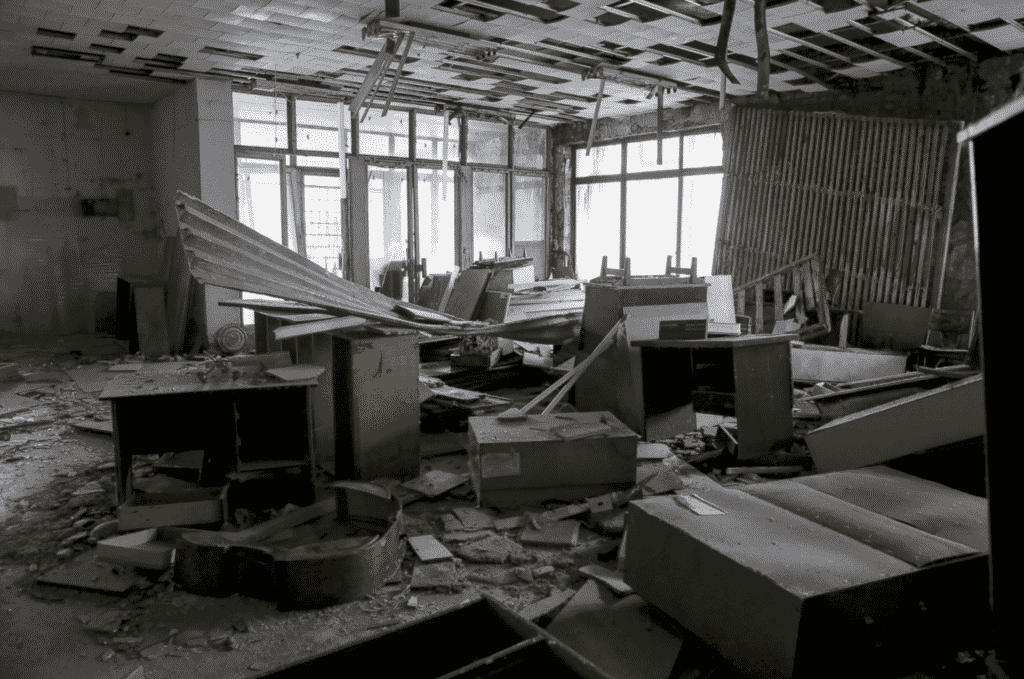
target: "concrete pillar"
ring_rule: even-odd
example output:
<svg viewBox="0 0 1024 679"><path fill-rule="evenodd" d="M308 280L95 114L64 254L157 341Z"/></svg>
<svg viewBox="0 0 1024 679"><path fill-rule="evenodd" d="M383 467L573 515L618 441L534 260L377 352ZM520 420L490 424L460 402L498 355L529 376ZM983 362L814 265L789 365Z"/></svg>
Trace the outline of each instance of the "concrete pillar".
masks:
<svg viewBox="0 0 1024 679"><path fill-rule="evenodd" d="M229 82L197 79L185 84L173 94L154 104L152 115L154 144L157 210L165 235L176 234L178 228L174 200L175 191L181 190L202 200L221 212L237 219L232 97ZM219 300L240 298L239 292L213 286L205 286L202 304L205 314L207 345L212 345L212 338L218 329L229 323L241 323L241 310L218 306Z"/></svg>

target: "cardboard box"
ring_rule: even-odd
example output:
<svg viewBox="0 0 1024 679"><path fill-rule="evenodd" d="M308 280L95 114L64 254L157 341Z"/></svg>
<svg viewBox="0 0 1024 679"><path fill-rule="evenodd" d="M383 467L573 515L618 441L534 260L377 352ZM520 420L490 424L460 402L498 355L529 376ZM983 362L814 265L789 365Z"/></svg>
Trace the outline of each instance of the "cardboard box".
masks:
<svg viewBox="0 0 1024 679"><path fill-rule="evenodd" d="M634 484L638 436L609 412L593 412L540 415L529 415L522 421L502 421L496 416L469 417L469 442L471 478L478 498L487 506L508 507L554 499L573 501L627 488Z"/></svg>
<svg viewBox="0 0 1024 679"><path fill-rule="evenodd" d="M751 485L742 491L726 488L701 490L699 498L722 512L700 514L667 495L631 502L628 514L629 545L625 565L625 581L641 596L710 644L744 674L770 679L842 676L903 676L943 649L976 642L966 636L972 630L990 629L988 598L988 564L987 502L983 499L882 467Z"/></svg>

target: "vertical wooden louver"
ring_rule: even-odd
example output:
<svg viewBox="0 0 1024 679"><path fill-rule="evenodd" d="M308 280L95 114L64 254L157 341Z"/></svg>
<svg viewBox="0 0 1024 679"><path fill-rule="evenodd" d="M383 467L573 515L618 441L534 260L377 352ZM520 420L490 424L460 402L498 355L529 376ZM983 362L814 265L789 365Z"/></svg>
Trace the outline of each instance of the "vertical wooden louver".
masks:
<svg viewBox="0 0 1024 679"><path fill-rule="evenodd" d="M833 309L858 311L869 301L926 306L932 289L937 248L942 248L946 213L947 191L952 182L958 122L897 119L737 107L726 125L725 176L714 265L715 274L732 274L735 287L807 255L817 253L825 273L835 269L841 274L832 302Z"/></svg>

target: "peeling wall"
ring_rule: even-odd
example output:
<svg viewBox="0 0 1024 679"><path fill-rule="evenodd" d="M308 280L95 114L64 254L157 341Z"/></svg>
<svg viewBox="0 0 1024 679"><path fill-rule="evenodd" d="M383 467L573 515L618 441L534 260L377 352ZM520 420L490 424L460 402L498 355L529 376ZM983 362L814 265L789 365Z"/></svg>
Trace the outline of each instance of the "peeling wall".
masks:
<svg viewBox="0 0 1024 679"><path fill-rule="evenodd" d="M159 234L154 212L149 106L0 92L0 233L0 335L26 335L92 333L109 321L119 271L143 271L159 266ZM85 198L120 198L121 209L117 217L83 217L80 201Z"/></svg>
<svg viewBox="0 0 1024 679"><path fill-rule="evenodd" d="M554 186L551 217L552 221L549 263L561 263L560 253L572 253L573 234L566 199L572 199L569 187L569 164L575 144L586 144L591 124L588 120L554 126L551 131L554 168ZM724 112L714 106L699 103L692 106L679 108L666 108L663 112L663 133L667 134L691 129L721 125L724 119ZM657 133L657 113L651 112L628 117L599 119L595 132L594 143Z"/></svg>

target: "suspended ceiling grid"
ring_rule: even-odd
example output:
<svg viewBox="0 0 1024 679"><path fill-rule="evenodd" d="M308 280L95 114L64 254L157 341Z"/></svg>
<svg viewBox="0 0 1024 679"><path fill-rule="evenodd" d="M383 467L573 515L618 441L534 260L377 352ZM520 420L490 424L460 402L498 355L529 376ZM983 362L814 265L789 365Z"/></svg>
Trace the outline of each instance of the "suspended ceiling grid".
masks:
<svg viewBox="0 0 1024 679"><path fill-rule="evenodd" d="M668 86L664 104L670 108L692 100L717 101L721 75L711 56L718 37L722 4L698 0L545 0L401 0L398 18L385 19L384 1L284 0L90 0L5 0L0 9L1 89L146 103L159 99L183 81L198 76L229 78L240 88L348 98L357 90L386 39L363 34L375 19L383 31L415 31L415 39L396 90L395 104L461 106L472 114L491 114L543 124L592 117L599 82L593 69L604 66L606 79L601 116L629 115L654 110L653 84ZM924 64L983 59L1024 49L1024 3L981 4L975 0L932 0L888 6L861 5L853 0L769 0L767 15L772 58L771 91L843 89L856 80ZM750 95L756 88L756 51L751 0L740 0L731 32L729 62L740 83L727 85L730 95ZM396 56L382 90L389 89L398 61Z"/></svg>

